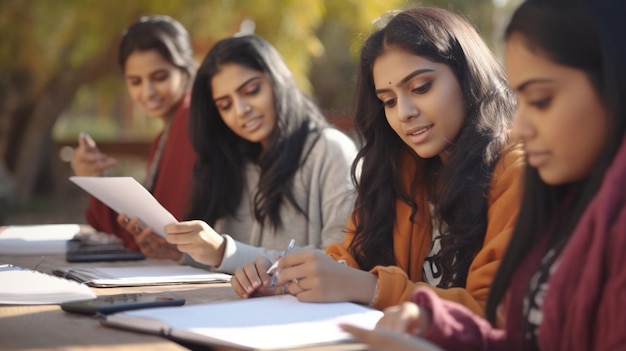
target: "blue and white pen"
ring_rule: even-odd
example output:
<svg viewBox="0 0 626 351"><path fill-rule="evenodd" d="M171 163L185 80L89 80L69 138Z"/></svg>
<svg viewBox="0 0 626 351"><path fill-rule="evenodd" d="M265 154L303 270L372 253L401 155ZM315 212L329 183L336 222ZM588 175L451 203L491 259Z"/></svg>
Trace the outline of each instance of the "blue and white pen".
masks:
<svg viewBox="0 0 626 351"><path fill-rule="evenodd" d="M272 274L271 286L274 287L278 278L278 277L280 273L281 272L276 270L278 266L278 259L277 261L273 263L267 271L266 273L268 274ZM291 239L289 243L282 256L279 257L283 257L287 255L289 251L293 249L295 246L295 239Z"/></svg>

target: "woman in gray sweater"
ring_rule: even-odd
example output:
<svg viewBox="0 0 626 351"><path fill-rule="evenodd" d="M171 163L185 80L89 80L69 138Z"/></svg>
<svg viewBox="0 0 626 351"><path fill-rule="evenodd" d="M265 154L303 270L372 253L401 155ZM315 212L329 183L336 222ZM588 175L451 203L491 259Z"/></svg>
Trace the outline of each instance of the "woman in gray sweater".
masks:
<svg viewBox="0 0 626 351"><path fill-rule="evenodd" d="M293 238L298 247L324 248L332 242L341 241L354 200L354 189L350 176L350 169L357 150L350 138L328 124L319 110L297 87L291 73L277 51L266 40L254 35L222 39L210 50L198 71L193 85L190 116L192 143L198 155L194 176L193 197L188 221L166 226L167 240L196 261L209 266L215 271L230 273L259 256L264 256L273 261Z"/></svg>

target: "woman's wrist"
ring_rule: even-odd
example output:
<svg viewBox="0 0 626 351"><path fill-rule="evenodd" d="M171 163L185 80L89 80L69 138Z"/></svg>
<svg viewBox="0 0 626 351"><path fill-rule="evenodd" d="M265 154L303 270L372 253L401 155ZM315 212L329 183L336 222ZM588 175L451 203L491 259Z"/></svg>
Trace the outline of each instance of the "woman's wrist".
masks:
<svg viewBox="0 0 626 351"><path fill-rule="evenodd" d="M221 235L218 236L221 238L221 242L214 250L213 262L210 265L214 267L218 267L221 266L223 261L226 250L227 240Z"/></svg>
<svg viewBox="0 0 626 351"><path fill-rule="evenodd" d="M380 284L377 276L371 273L354 269L353 270L360 273L361 278L357 281L352 284L353 293L352 298L349 299L352 301L367 306L372 306L376 301L378 297L379 285Z"/></svg>

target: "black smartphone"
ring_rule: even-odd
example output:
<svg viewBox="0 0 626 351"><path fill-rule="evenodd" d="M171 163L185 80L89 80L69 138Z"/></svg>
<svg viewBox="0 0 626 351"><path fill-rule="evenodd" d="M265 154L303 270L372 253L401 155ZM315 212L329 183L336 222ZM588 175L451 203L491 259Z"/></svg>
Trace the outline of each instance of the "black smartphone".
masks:
<svg viewBox="0 0 626 351"><path fill-rule="evenodd" d="M94 299L72 301L61 303L62 310L72 313L77 313L90 315L101 314L109 314L118 312L146 308L173 306L179 306L184 304L185 300L181 298L176 298L139 294L130 294L121 294L104 296L100 296Z"/></svg>

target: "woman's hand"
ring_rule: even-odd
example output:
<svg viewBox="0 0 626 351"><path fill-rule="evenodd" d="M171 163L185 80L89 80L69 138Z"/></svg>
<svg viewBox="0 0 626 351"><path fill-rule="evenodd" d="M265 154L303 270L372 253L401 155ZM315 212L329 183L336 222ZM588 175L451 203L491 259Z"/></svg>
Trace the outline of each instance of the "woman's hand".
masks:
<svg viewBox="0 0 626 351"><path fill-rule="evenodd" d="M300 301L313 302L327 302L350 301L366 305L370 303L374 297L377 280L376 276L368 272L352 268L346 265L339 263L319 250L295 250L278 260L278 269L280 273L276 282L276 286L285 286L288 293L296 296Z"/></svg>
<svg viewBox="0 0 626 351"><path fill-rule="evenodd" d="M368 346L368 350L377 351L387 350L400 351L441 351L442 349L435 345L419 337L378 326L373 330L369 330L350 325L342 324L341 329L350 334L355 338Z"/></svg>
<svg viewBox="0 0 626 351"><path fill-rule="evenodd" d="M350 325L343 324L340 327L361 342L368 344L368 350L420 351L433 351L442 349L417 336L422 332L430 327L431 319L430 311L427 310L411 302L404 302L402 304L385 309L383 317L378 322L374 330L369 330Z"/></svg>
<svg viewBox="0 0 626 351"><path fill-rule="evenodd" d="M182 254L175 245L170 244L161 236L153 232L151 227L142 228L137 217L130 219L124 214L119 214L117 218L118 223L126 229L134 238L142 253L148 258L163 259L170 259L176 261L180 260Z"/></svg>
<svg viewBox="0 0 626 351"><path fill-rule="evenodd" d="M221 265L226 245L225 239L204 221L196 220L191 221L181 222L167 225L164 229L167 234L166 241L177 246L179 250L188 254L198 262L216 267Z"/></svg>
<svg viewBox="0 0 626 351"><path fill-rule="evenodd" d="M79 176L102 176L106 170L116 165L117 161L113 158L111 158L100 152L92 138L88 134L80 133L78 140L78 146L75 148L72 159L70 163L74 173Z"/></svg>
<svg viewBox="0 0 626 351"><path fill-rule="evenodd" d="M430 311L423 308L412 302L403 302L402 304L385 309L383 317L378 322L376 328L382 328L402 333L406 333L414 335L419 335L430 327L431 319Z"/></svg>
<svg viewBox="0 0 626 351"><path fill-rule="evenodd" d="M243 298L247 298L257 296L263 296L278 295L288 293L287 286L271 286L271 281L272 277L266 273L269 268L272 264L268 258L264 256L260 256L256 261L246 263L243 268L238 268L230 281L233 289L237 295Z"/></svg>

